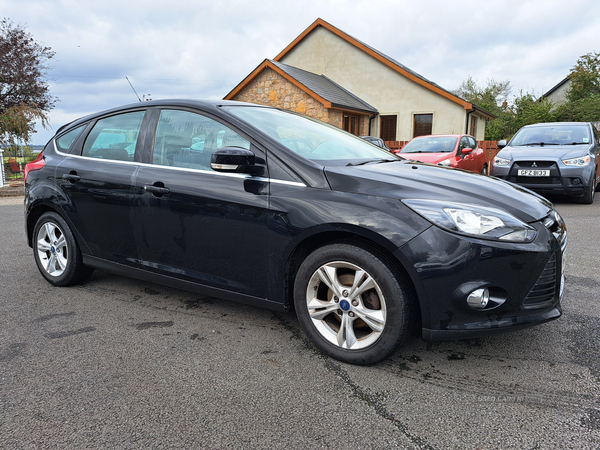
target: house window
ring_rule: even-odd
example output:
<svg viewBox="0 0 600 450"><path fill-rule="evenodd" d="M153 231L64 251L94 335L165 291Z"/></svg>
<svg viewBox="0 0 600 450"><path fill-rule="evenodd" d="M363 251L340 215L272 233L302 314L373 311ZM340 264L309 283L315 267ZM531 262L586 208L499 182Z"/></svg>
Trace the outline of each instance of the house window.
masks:
<svg viewBox="0 0 600 450"><path fill-rule="evenodd" d="M413 137L432 134L432 128L433 114L414 114L414 124Z"/></svg>
<svg viewBox="0 0 600 450"><path fill-rule="evenodd" d="M380 123L381 127L380 135L381 139L385 141L396 141L397 115L389 115L387 116L380 116Z"/></svg>
<svg viewBox="0 0 600 450"><path fill-rule="evenodd" d="M472 116L471 118L470 135L476 138L477 126L477 117Z"/></svg>
<svg viewBox="0 0 600 450"><path fill-rule="evenodd" d="M343 129L346 131L351 133L355 135L359 135L359 129L360 117L351 115L344 114Z"/></svg>

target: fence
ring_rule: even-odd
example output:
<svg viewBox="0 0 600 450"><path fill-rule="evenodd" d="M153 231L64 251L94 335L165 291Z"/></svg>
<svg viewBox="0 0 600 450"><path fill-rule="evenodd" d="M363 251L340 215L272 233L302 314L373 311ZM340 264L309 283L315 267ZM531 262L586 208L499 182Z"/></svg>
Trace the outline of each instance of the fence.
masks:
<svg viewBox="0 0 600 450"><path fill-rule="evenodd" d="M18 160L13 157L3 157L2 160L3 164L4 178L4 183L9 183L13 181L21 180L23 177L23 173L25 164L36 158L34 157L18 157Z"/></svg>
<svg viewBox="0 0 600 450"><path fill-rule="evenodd" d="M491 162L499 151L500 150L497 146L498 141L478 141L479 147L483 149L485 153L488 164L488 169L491 165ZM400 149L409 141L386 141L385 143L391 150Z"/></svg>

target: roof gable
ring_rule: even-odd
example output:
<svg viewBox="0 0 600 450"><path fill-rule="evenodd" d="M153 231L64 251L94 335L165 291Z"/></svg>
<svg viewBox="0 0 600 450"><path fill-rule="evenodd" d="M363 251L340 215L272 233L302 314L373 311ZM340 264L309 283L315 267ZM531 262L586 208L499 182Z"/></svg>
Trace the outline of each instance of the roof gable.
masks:
<svg viewBox="0 0 600 450"><path fill-rule="evenodd" d="M420 85L467 109L472 109L474 105L444 89L435 83L430 81L391 58L353 37L345 33L322 19L319 18L312 24L281 52L274 58L274 61L280 61L312 32L319 27L323 27L329 31L347 42L390 68L403 76Z"/></svg>
<svg viewBox="0 0 600 450"><path fill-rule="evenodd" d="M570 81L570 76L567 76L556 85L548 91L541 96L540 98L544 98L549 96L556 91L562 87L567 83Z"/></svg>

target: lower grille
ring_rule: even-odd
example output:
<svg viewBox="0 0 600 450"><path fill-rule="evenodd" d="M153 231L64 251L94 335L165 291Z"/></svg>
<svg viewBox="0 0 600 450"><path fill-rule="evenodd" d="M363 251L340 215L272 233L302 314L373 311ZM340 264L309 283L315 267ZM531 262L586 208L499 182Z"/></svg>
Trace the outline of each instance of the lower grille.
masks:
<svg viewBox="0 0 600 450"><path fill-rule="evenodd" d="M556 298L557 272L557 267L556 252L549 260L537 281L523 302L522 306L526 309L531 309L542 308L554 302Z"/></svg>

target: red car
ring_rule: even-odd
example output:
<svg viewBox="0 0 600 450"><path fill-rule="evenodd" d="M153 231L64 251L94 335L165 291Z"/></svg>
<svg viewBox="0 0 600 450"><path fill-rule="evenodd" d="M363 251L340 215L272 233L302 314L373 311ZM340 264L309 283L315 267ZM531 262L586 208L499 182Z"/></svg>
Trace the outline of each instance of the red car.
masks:
<svg viewBox="0 0 600 450"><path fill-rule="evenodd" d="M400 150L394 152L407 159L467 170L472 172L488 174L488 165L484 150L479 147L476 140L472 136L466 135L433 135L421 136L414 138L410 141Z"/></svg>

